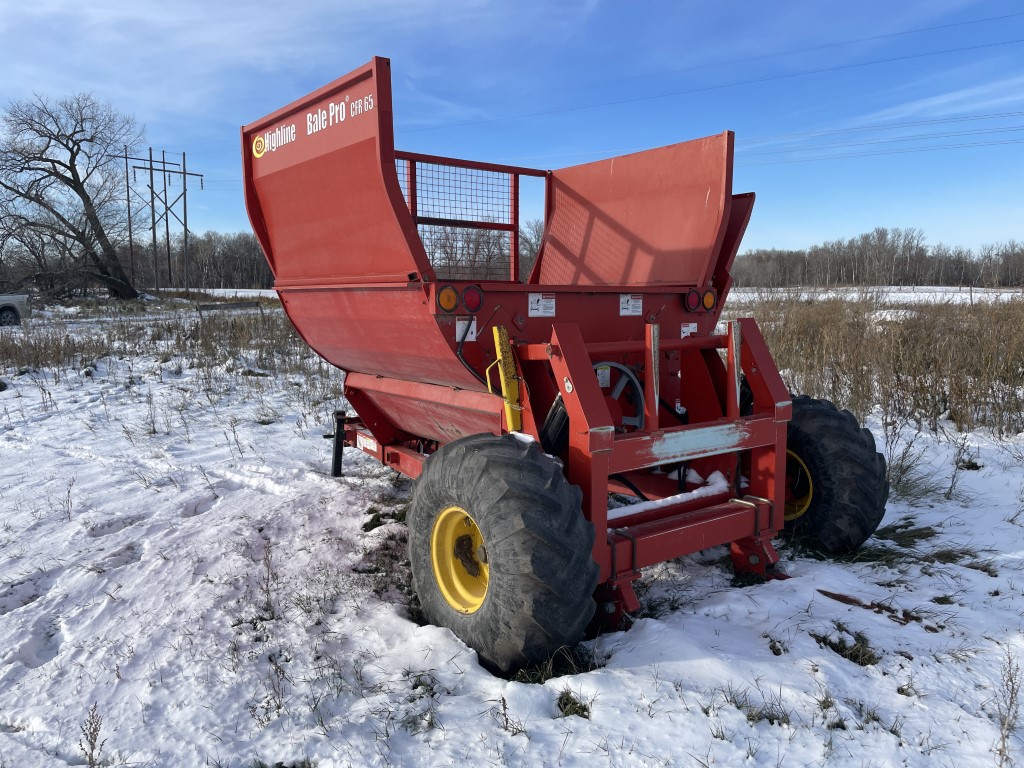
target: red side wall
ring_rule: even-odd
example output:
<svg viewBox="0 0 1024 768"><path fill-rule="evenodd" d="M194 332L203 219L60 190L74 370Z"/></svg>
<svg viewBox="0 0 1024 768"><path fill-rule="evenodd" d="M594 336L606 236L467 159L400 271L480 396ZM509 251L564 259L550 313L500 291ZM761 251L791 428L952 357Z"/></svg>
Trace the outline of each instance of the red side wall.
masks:
<svg viewBox="0 0 1024 768"><path fill-rule="evenodd" d="M275 284L290 319L304 340L325 359L344 370L479 390L484 386L464 368L431 315L429 299L420 280L433 274L398 184L394 156L389 61L377 57L369 64L256 122L241 128L247 211L276 278ZM274 138L287 138L275 147Z"/></svg>
<svg viewBox="0 0 1024 768"><path fill-rule="evenodd" d="M731 202L733 133L728 133L563 169L552 171L550 213L537 275L539 284L592 286L597 285L649 286L673 284L702 286L710 278L721 249Z"/></svg>

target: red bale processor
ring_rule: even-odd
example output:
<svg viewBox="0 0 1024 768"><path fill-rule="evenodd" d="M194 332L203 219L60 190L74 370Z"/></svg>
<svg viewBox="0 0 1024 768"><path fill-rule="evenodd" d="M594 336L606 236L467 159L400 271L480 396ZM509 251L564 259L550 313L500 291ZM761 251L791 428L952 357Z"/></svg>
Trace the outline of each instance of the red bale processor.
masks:
<svg viewBox="0 0 1024 768"><path fill-rule="evenodd" d="M829 402L790 395L752 318L718 324L732 281L729 271L753 209L754 195L731 192L734 141L732 132L552 171L395 151L389 61L378 57L370 63L241 130L246 202L251 223L275 276L280 300L299 334L323 358L346 372L345 395L356 415L337 415L334 472L340 474L343 447L357 448L416 481L407 519L413 582L427 619L461 637L489 667L505 671L542 659L560 646L577 642L590 624L618 626L640 607L633 586L645 566L726 544L737 572L770 577L778 558L771 540L785 529L827 553L854 550L873 533L883 514L888 491L883 460L870 433ZM544 238L532 266L521 262L519 199L522 176L544 180ZM636 500L609 509L609 494Z"/></svg>

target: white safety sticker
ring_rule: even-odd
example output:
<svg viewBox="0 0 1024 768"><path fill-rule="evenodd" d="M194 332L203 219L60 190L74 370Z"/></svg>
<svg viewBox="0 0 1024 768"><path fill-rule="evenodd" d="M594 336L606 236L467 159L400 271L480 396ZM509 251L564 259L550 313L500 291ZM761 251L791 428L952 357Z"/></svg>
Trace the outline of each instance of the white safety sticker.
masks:
<svg viewBox="0 0 1024 768"><path fill-rule="evenodd" d="M377 441L371 437L365 435L361 433L357 433L356 438L356 447L361 450L373 452L377 452L379 448Z"/></svg>
<svg viewBox="0 0 1024 768"><path fill-rule="evenodd" d="M642 304L643 294L620 293L619 316L642 316Z"/></svg>
<svg viewBox="0 0 1024 768"><path fill-rule="evenodd" d="M595 370L599 387L603 389L610 387L611 381L611 370L610 366L598 366Z"/></svg>
<svg viewBox="0 0 1024 768"><path fill-rule="evenodd" d="M555 317L556 313L556 295L553 293L528 293L528 317Z"/></svg>
<svg viewBox="0 0 1024 768"><path fill-rule="evenodd" d="M469 316L456 317L456 342L467 341L476 341L477 337L477 317Z"/></svg>
<svg viewBox="0 0 1024 768"><path fill-rule="evenodd" d="M681 338L685 338L696 333L697 331L697 323L691 323L683 323L681 326Z"/></svg>

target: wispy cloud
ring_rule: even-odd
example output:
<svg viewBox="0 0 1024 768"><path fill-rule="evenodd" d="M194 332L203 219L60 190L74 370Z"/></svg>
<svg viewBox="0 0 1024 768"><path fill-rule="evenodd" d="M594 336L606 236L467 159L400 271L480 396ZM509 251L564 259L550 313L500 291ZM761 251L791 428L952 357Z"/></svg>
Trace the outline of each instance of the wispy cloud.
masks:
<svg viewBox="0 0 1024 768"><path fill-rule="evenodd" d="M1018 75L951 90L947 90L910 100L861 116L860 121L864 123L872 123L904 120L914 118L934 118L1004 110L1008 108L1024 106L1024 75Z"/></svg>
<svg viewBox="0 0 1024 768"><path fill-rule="evenodd" d="M486 119L489 116L487 112L474 106L444 97L424 89L414 79L405 79L405 94L403 116L399 120L396 130L411 129L445 123Z"/></svg>
<svg viewBox="0 0 1024 768"><path fill-rule="evenodd" d="M152 120L172 114L201 115L223 102L267 92L273 82L289 81L298 94L367 61L373 55L401 51L411 68L443 59L448 66L437 78L451 84L455 65L471 73L481 47L508 48L507 43L542 28L548 41L569 34L594 9L598 0L578 0L560 5L533 0L515 6L490 0L283 0L181 0L171 3L148 0L39 0L7 8L0 15L0 47L9 63L8 75L0 85L0 103L36 92L55 94L90 90ZM452 100L437 95L433 105L424 82L418 89L428 107L441 107L448 119L467 116ZM464 61L457 58L460 50L466 50Z"/></svg>

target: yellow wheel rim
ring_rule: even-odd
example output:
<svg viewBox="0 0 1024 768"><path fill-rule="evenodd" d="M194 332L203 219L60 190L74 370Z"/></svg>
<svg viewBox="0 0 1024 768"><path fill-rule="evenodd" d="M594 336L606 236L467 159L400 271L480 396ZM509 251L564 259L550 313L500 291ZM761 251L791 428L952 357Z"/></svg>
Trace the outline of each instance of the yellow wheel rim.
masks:
<svg viewBox="0 0 1024 768"><path fill-rule="evenodd" d="M809 469L804 461L792 451L787 450L784 520L790 522L800 518L810 507L813 496L813 483Z"/></svg>
<svg viewBox="0 0 1024 768"><path fill-rule="evenodd" d="M452 506L441 511L434 524L430 542L431 558L435 580L443 597L454 610L464 614L472 614L480 608L487 594L489 573L483 536L474 519L462 507Z"/></svg>

